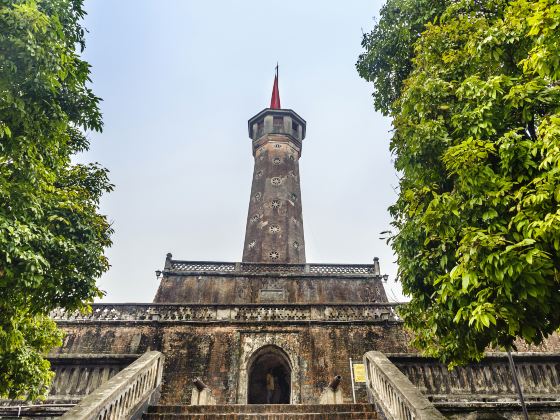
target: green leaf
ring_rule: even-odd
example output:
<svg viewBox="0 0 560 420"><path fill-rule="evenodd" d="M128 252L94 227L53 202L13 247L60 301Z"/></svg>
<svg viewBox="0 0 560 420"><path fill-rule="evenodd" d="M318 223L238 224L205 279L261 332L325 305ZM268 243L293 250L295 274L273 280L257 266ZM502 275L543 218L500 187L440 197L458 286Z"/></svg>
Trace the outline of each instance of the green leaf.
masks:
<svg viewBox="0 0 560 420"><path fill-rule="evenodd" d="M462 288L465 292L467 290L470 282L470 274L468 273L464 273L462 277Z"/></svg>

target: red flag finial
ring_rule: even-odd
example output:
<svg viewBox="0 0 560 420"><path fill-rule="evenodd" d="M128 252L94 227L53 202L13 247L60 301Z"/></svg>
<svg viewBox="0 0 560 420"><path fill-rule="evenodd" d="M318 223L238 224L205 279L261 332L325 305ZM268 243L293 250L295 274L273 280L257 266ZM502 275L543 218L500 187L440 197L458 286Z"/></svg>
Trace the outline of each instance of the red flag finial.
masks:
<svg viewBox="0 0 560 420"><path fill-rule="evenodd" d="M273 87L270 106L271 109L281 109L280 100L280 98L278 86L278 64L277 62L276 70Z"/></svg>

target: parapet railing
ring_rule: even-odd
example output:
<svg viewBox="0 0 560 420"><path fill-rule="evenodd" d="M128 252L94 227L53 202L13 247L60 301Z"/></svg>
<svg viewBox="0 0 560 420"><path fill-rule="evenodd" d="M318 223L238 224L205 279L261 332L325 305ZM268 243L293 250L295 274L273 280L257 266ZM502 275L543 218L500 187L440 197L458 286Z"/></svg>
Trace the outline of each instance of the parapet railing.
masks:
<svg viewBox="0 0 560 420"><path fill-rule="evenodd" d="M338 275L379 276L380 274L375 264L299 264L265 263L219 262L197 261L182 261L170 259L166 261L166 265L164 273L172 274L189 273L228 273L251 274L265 274L269 273L286 274L315 275Z"/></svg>
<svg viewBox="0 0 560 420"><path fill-rule="evenodd" d="M151 399L158 391L161 384L164 357L160 352L150 351L141 356L141 357L83 399L76 405L66 412L62 419L72 420L115 419L130 418L137 415L147 406Z"/></svg>
<svg viewBox="0 0 560 420"><path fill-rule="evenodd" d="M138 354L74 354L60 354L48 356L48 359L51 364L51 369L55 372L55 376L50 388L48 402L75 402L80 400L84 396L89 394L113 377L140 357Z"/></svg>
<svg viewBox="0 0 560 420"><path fill-rule="evenodd" d="M444 420L445 418L434 406L409 380L382 352L371 351L364 354L364 363L366 367L366 386L369 400L376 405L388 420Z"/></svg>
<svg viewBox="0 0 560 420"><path fill-rule="evenodd" d="M61 322L100 321L148 321L171 322L229 322L233 323L256 322L298 321L313 322L343 322L400 321L396 311L399 304L393 303L368 303L364 304L213 304L92 304L92 312L85 314L75 311L67 311L63 309L53 310L50 315L53 320Z"/></svg>
<svg viewBox="0 0 560 420"><path fill-rule="evenodd" d="M456 367L451 371L442 363L436 359L408 354L387 354L388 358L404 373L417 389L427 396L439 407L439 402L470 401L478 400L491 401L519 401L506 353L486 353L484 358L479 362ZM554 399L560 401L560 353L527 352L512 353L515 363L519 382L523 390L525 399L530 400Z"/></svg>

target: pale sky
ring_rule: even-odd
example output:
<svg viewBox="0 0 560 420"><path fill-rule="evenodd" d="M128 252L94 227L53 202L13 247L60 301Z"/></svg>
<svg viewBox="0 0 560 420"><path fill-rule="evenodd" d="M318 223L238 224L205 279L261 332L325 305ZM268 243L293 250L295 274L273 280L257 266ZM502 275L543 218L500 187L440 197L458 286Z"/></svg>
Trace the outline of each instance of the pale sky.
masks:
<svg viewBox="0 0 560 420"><path fill-rule="evenodd" d="M361 49L361 33L372 29L382 1L207 1L87 0L85 25L89 31L84 57L92 66L92 88L103 100L101 106L105 125L103 133L91 133L92 149L78 160L96 161L108 168L116 190L103 198L102 209L114 226L113 245L107 252L112 268L100 279L100 287L107 292L104 302L151 302L157 288L155 270L162 269L167 251L176 259L211 261L241 261L253 166L247 120L268 106L276 62L280 65L280 92L283 107L293 109L308 122L300 166L307 263L369 263L378 255L382 272L390 276L386 288L391 301L400 297L400 285L395 283L396 267L392 251L379 234L391 227L387 208L395 201L398 182L389 151L390 121L374 111L371 98L372 86L359 78L354 66Z"/></svg>

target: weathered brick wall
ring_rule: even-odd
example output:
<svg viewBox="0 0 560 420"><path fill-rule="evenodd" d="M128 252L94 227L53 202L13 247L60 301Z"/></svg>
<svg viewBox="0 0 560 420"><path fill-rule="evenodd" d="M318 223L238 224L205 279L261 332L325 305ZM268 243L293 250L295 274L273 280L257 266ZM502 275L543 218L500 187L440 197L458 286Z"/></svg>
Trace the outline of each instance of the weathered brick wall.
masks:
<svg viewBox="0 0 560 420"><path fill-rule="evenodd" d="M409 350L407 337L399 323L357 324L316 323L306 325L285 323L263 326L257 324L245 325L216 325L210 324L112 322L104 323L83 323L65 323L61 325L67 334L63 346L55 352L60 354L77 353L143 353L149 350L158 350L163 352L166 358L162 394L162 404L190 403L193 378L200 377L209 385L219 403L235 403L246 397L246 380L247 360L254 351L267 344L278 345L292 358L292 369L297 375L292 386L298 392L295 403L316 403L323 388L335 374L343 375L342 387L346 403L352 401L350 378L349 357L359 361L367 350L375 349L385 352L405 352ZM357 395L359 401L365 401L365 394L360 390Z"/></svg>
<svg viewBox="0 0 560 420"><path fill-rule="evenodd" d="M75 321L58 323L67 333L62 347L56 350L54 354L141 354L150 350L159 350L165 354L164 382L161 402L165 404L190 403L193 379L198 376L210 387L218 403L244 403L247 397L247 372L250 356L265 345L275 345L288 355L292 368L292 403L316 403L323 389L336 374L342 375L343 379L341 386L346 403L352 401L349 358L360 361L366 351L377 350L387 353L415 353L409 346L409 338L401 323L368 321L356 322L284 321L261 323L257 322L143 321ZM560 337L554 335L535 351L559 351ZM366 402L365 389L358 386L356 392L357 402Z"/></svg>
<svg viewBox="0 0 560 420"><path fill-rule="evenodd" d="M236 275L212 275L199 274L195 275L170 275L163 278L154 299L154 303L201 303L224 304L239 303L334 303L386 302L387 298L380 278L373 277L315 276L298 276L290 277L279 275L244 276Z"/></svg>

